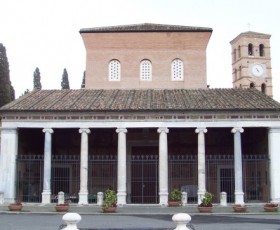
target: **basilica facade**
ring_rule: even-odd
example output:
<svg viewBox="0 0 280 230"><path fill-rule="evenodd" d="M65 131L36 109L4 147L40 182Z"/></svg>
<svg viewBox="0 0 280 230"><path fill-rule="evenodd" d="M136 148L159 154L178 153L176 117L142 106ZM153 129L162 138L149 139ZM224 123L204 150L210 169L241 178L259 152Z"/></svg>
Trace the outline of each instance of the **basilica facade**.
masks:
<svg viewBox="0 0 280 230"><path fill-rule="evenodd" d="M188 193L188 203L199 203L206 191L213 193L217 203L221 192L226 192L228 202L239 204L250 202L279 202L280 194L279 167L280 153L280 104L273 99L269 41L270 35L253 32L242 33L231 41L232 50L233 88L213 89L207 85L206 66L206 48L212 33L212 28L171 25L151 24L142 24L82 29L80 31L86 50L86 80L84 89L70 90L35 90L0 108L1 121L0 186L4 204L16 200L46 204L54 202L59 191L64 191L70 201L82 204L95 203L97 192L104 192L108 187L117 191L118 205L133 204L154 204L167 205L169 193L175 187Z"/></svg>

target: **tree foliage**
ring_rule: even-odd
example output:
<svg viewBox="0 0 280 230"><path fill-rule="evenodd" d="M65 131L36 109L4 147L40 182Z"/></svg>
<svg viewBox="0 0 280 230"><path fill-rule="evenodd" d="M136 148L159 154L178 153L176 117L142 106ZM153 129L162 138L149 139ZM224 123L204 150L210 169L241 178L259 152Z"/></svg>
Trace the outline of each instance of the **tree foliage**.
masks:
<svg viewBox="0 0 280 230"><path fill-rule="evenodd" d="M69 81L68 78L68 74L66 69L64 69L62 77L61 85L62 89L70 89Z"/></svg>
<svg viewBox="0 0 280 230"><path fill-rule="evenodd" d="M38 89L40 90L42 89L41 80L40 72L38 67L37 67L34 72L33 83L34 89Z"/></svg>
<svg viewBox="0 0 280 230"><path fill-rule="evenodd" d="M15 94L14 89L11 83L10 78L9 69L9 65L6 53L6 49L2 43L0 43L0 107L15 99Z"/></svg>

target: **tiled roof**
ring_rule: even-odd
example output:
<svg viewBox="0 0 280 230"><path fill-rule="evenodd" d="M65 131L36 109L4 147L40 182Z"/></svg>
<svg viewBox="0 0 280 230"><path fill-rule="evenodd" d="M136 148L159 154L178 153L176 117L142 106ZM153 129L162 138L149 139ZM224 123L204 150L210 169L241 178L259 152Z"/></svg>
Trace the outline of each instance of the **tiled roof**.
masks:
<svg viewBox="0 0 280 230"><path fill-rule="evenodd" d="M60 111L90 111L94 112L107 111L185 111L273 111L280 111L280 103L267 96L255 89L174 89L158 90L154 89L140 90L120 90L116 89L108 90L81 89L77 90L39 90L33 91L0 108L0 113L4 112L31 111L51 112Z"/></svg>
<svg viewBox="0 0 280 230"><path fill-rule="evenodd" d="M100 27L89 28L85 28L80 30L80 33L93 33L112 32L212 32L212 28L202 27L187 26L177 25L156 24L150 23L144 23L142 24L121 25L116 26Z"/></svg>

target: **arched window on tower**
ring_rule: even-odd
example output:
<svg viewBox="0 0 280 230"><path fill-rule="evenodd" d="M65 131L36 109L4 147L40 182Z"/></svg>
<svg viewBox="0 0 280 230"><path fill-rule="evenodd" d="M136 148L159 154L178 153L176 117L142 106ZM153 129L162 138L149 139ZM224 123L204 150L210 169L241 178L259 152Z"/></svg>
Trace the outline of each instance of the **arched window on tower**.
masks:
<svg viewBox="0 0 280 230"><path fill-rule="evenodd" d="M238 58L242 57L241 56L241 48L242 47L238 46Z"/></svg>
<svg viewBox="0 0 280 230"><path fill-rule="evenodd" d="M266 94L266 84L264 82L261 86L261 92L265 94Z"/></svg>
<svg viewBox="0 0 280 230"><path fill-rule="evenodd" d="M259 46L259 54L262 58L265 54L264 51L264 46L265 45L261 44Z"/></svg>
<svg viewBox="0 0 280 230"><path fill-rule="evenodd" d="M233 61L236 61L236 51L237 53L236 48L234 48L233 55Z"/></svg>
<svg viewBox="0 0 280 230"><path fill-rule="evenodd" d="M107 77L109 77L109 81L120 81L121 75L121 66L120 61L119 61L115 59L114 59L110 61L108 67L109 76Z"/></svg>
<svg viewBox="0 0 280 230"><path fill-rule="evenodd" d="M243 77L242 76L242 68L243 67L239 66L239 78Z"/></svg>
<svg viewBox="0 0 280 230"><path fill-rule="evenodd" d="M145 59L141 61L140 66L140 80L152 80L152 64L150 60L146 59Z"/></svg>
<svg viewBox="0 0 280 230"><path fill-rule="evenodd" d="M253 46L250 42L250 44L248 44L248 54L249 56L253 56Z"/></svg>
<svg viewBox="0 0 280 230"><path fill-rule="evenodd" d="M171 64L171 79L174 81L182 81L184 80L184 76L183 61L177 58L178 59L174 59Z"/></svg>
<svg viewBox="0 0 280 230"><path fill-rule="evenodd" d="M234 72L234 80L237 81L237 69L235 67Z"/></svg>
<svg viewBox="0 0 280 230"><path fill-rule="evenodd" d="M252 81L250 84L250 88L255 88L255 85Z"/></svg>

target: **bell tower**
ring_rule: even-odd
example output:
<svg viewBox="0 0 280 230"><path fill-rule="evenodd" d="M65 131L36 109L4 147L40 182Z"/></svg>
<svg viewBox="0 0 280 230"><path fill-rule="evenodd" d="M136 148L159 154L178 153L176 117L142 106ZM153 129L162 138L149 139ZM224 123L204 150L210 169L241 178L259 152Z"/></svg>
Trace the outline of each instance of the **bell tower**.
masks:
<svg viewBox="0 0 280 230"><path fill-rule="evenodd" d="M265 94L271 97L273 96L272 89L271 63L270 44L270 39L271 35L249 31L240 34L230 42L232 50L232 71L233 87L235 88L239 87L244 88L255 88L259 90Z"/></svg>

